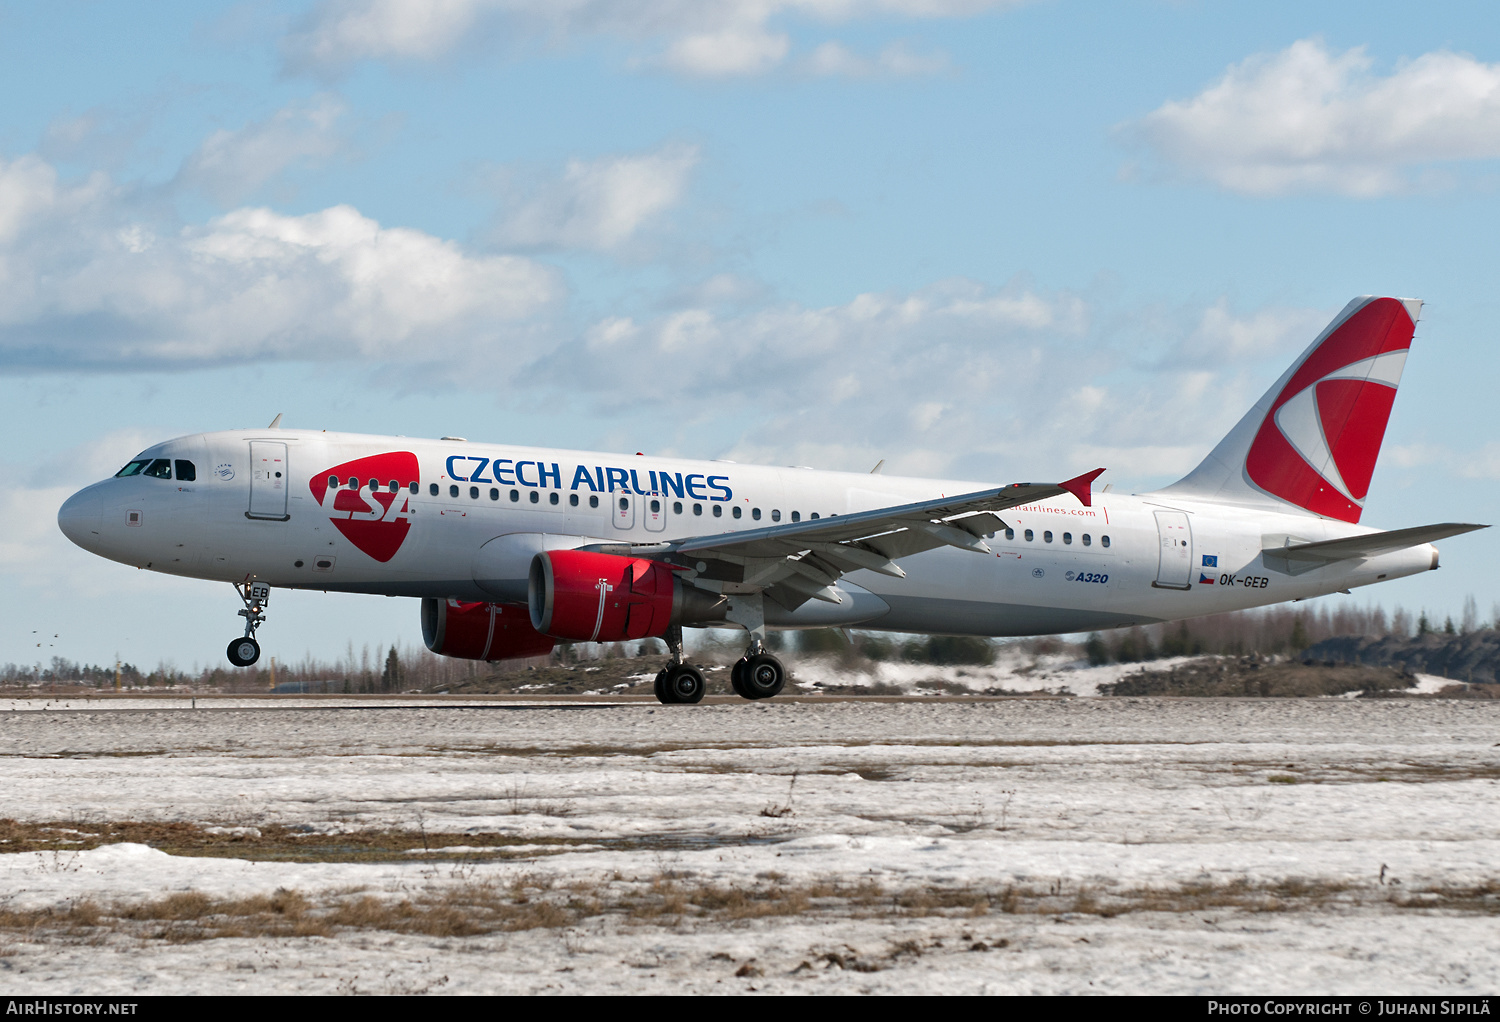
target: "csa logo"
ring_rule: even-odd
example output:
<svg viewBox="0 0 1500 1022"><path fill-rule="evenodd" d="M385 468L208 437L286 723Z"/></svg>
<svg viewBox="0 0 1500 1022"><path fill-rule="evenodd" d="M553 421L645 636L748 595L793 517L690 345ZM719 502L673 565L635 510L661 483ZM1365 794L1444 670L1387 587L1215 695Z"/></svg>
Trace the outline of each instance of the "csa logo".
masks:
<svg viewBox="0 0 1500 1022"><path fill-rule="evenodd" d="M1250 481L1268 493L1313 512L1353 523L1359 520L1415 326L1401 302L1384 297L1368 303L1346 318L1297 368L1270 407L1246 457L1245 468Z"/></svg>
<svg viewBox="0 0 1500 1022"><path fill-rule="evenodd" d="M357 548L380 563L389 562L401 547L410 529L409 486L419 480L418 460L413 452L392 452L349 461L325 470L310 480L310 488L313 496L335 527Z"/></svg>

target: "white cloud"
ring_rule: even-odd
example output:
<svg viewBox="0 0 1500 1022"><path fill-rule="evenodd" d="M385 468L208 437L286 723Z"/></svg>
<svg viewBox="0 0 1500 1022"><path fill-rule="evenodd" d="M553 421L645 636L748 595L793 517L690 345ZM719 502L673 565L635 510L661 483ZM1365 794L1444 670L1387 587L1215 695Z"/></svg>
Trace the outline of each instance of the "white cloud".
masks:
<svg viewBox="0 0 1500 1022"><path fill-rule="evenodd" d="M966 17L1020 5L1026 0L634 0L323 0L282 41L288 65L299 71L336 72L359 60L431 61L469 42L498 40L552 44L594 36L614 37L647 47L634 62L662 66L687 75L713 77L762 73L784 63L790 50L790 35L772 25L773 20L791 18L837 24L862 19L925 19ZM931 74L933 57L914 57L898 47L887 51L873 63L860 64L890 74Z"/></svg>
<svg viewBox="0 0 1500 1022"><path fill-rule="evenodd" d="M1222 298L1201 311L1196 328L1176 349L1173 357L1193 364L1239 362L1264 358L1269 355L1284 355L1288 358L1308 345L1336 313L1337 309L1324 310L1278 306L1259 309L1246 316L1237 316L1230 309L1228 299Z"/></svg>
<svg viewBox="0 0 1500 1022"><path fill-rule="evenodd" d="M221 130L211 134L184 164L178 179L182 184L198 188L225 205L240 200L293 165L322 163L345 149L345 141L336 129L336 123L346 110L344 103L334 95L322 94L305 103L293 103L265 119L233 131Z"/></svg>
<svg viewBox="0 0 1500 1022"><path fill-rule="evenodd" d="M1259 195L1322 191L1367 198L1402 191L1437 180L1431 166L1446 161L1500 158L1500 64L1486 64L1462 54L1439 50L1403 63L1385 77L1371 72L1372 62L1361 47L1332 55L1319 40L1300 40L1280 53L1255 56L1229 68L1222 79L1188 101L1171 101L1125 128L1126 135L1144 144L1166 163L1191 176L1200 177L1230 191Z"/></svg>
<svg viewBox="0 0 1500 1022"><path fill-rule="evenodd" d="M647 224L678 202L699 159L697 147L673 144L652 153L569 161L560 177L525 187L511 180L503 185L510 193L492 234L501 245L526 248L612 250L631 240Z"/></svg>
<svg viewBox="0 0 1500 1022"><path fill-rule="evenodd" d="M911 51L904 44L898 43L886 47L874 58L862 57L852 52L840 42L828 41L817 47L803 63L807 72L816 76L863 77L887 76L892 77L929 76L943 73L951 69L951 64L946 55L939 53L918 54Z"/></svg>
<svg viewBox="0 0 1500 1022"><path fill-rule="evenodd" d="M184 226L135 201L130 191L96 175L76 185L62 182L53 168L33 156L0 163L0 363L35 366L80 365L207 364L255 358L316 359L352 356L398 360L438 342L456 350L530 348L533 318L546 312L563 294L556 272L519 256L474 256L453 243L416 230L383 226L346 205L301 216L286 216L266 209L241 208L203 224Z"/></svg>

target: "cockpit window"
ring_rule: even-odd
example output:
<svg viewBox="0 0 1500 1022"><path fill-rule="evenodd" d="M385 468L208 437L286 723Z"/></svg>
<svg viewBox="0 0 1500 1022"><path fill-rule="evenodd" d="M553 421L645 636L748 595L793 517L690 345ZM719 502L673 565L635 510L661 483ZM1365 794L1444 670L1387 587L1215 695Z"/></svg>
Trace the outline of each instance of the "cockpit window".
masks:
<svg viewBox="0 0 1500 1022"><path fill-rule="evenodd" d="M150 464L150 459L132 461L122 468L116 475L117 478L133 476L140 474L145 467Z"/></svg>
<svg viewBox="0 0 1500 1022"><path fill-rule="evenodd" d="M171 479L171 464L169 459L153 459L144 469L141 474L156 478L167 479Z"/></svg>
<svg viewBox="0 0 1500 1022"><path fill-rule="evenodd" d="M196 481L196 471L194 463L190 461L178 459L175 462L176 477L178 481Z"/></svg>

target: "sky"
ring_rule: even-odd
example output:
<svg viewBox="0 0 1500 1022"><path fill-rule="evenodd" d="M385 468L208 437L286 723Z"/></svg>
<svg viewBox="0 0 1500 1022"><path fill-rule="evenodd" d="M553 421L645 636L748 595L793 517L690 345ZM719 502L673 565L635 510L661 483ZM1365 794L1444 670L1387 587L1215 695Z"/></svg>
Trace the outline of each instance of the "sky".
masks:
<svg viewBox="0 0 1500 1022"><path fill-rule="evenodd" d="M139 572L72 548L54 524L60 502L152 443L180 434L282 421L292 426L809 465L996 482L1067 477L1103 464L1116 490L1148 491L1188 472L1352 296L1388 293L1427 301L1362 520L1385 529L1443 521L1492 522L1500 489L1500 438L1487 411L1500 375L1493 349L1500 191L1500 10L1491 4L956 0L270 0L0 3L0 412L9 485L0 496L0 660L217 664L239 621L230 587ZM259 638L283 661L421 641L415 601L278 592ZM1339 597L1457 617L1466 595L1494 606L1500 535L1484 532L1444 542L1444 570Z"/></svg>

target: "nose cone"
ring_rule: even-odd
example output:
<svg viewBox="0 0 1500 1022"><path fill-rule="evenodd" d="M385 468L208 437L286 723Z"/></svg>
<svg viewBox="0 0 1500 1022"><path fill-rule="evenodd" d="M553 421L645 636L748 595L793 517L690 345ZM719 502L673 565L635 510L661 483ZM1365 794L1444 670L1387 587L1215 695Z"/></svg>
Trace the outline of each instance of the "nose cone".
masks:
<svg viewBox="0 0 1500 1022"><path fill-rule="evenodd" d="M61 531L75 544L87 550L95 551L99 544L102 525L103 496L99 489L102 484L96 484L80 491L65 501L58 513L58 524Z"/></svg>

